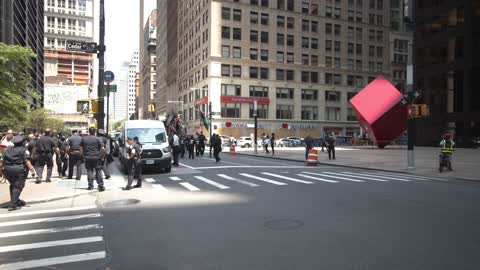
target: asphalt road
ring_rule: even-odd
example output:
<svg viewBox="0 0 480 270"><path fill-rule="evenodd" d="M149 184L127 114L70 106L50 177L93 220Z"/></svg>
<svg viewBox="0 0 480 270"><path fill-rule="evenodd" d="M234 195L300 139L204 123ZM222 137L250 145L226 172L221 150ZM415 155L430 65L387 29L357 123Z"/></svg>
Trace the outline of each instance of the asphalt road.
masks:
<svg viewBox="0 0 480 270"><path fill-rule="evenodd" d="M480 210L480 183L338 167L306 167L300 163L242 156L231 157L223 153L220 164L206 157L179 161L182 165L168 174L147 172L143 188L130 191L111 190L83 202L87 206L69 208L62 211L45 207L34 212L0 216L0 269L68 269L169 269L176 270L313 269L364 269L368 270L419 269L480 269L480 263ZM137 198L141 203L128 206L108 207L105 202Z"/></svg>

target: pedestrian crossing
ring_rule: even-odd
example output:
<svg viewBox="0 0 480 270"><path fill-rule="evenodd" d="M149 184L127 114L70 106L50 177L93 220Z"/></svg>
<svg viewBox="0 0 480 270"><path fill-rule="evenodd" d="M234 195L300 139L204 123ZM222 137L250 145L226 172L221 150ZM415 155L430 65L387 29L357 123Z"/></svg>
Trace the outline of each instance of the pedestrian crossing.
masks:
<svg viewBox="0 0 480 270"><path fill-rule="evenodd" d="M260 171L255 173L249 172L223 173L204 175L200 176L196 175L168 176L170 177L160 176L157 178L148 178L144 181L151 183L154 189L167 193L173 190L190 191L194 192L205 190L226 190L238 187L247 187L252 188L269 185L276 186L299 185L330 184L355 183L381 183L394 182L403 183L417 181L447 181L447 179L419 176L407 174L369 171L364 172L360 171L315 171L300 170L292 172L264 172Z"/></svg>
<svg viewBox="0 0 480 270"><path fill-rule="evenodd" d="M106 256L103 234L103 227L100 221L101 215L96 206L88 206L9 213L0 215L0 269L5 270L30 269L44 267L59 269L68 269L69 264L81 262L83 269L95 269L102 264Z"/></svg>

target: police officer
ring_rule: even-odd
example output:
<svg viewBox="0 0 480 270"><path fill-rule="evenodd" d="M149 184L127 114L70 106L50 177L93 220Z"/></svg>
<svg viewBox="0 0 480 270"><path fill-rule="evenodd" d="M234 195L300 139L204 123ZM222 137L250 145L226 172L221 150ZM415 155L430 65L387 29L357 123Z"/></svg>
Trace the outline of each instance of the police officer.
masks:
<svg viewBox="0 0 480 270"><path fill-rule="evenodd" d="M33 149L33 153L34 155L38 154L37 169L36 167L37 177L36 184L40 184L42 178L44 166L47 165L47 171L46 182L51 182L52 171L53 167L53 154L56 153L57 157L60 157L60 151L55 140L51 136L52 133L50 129L45 129L45 135L39 138L36 143Z"/></svg>
<svg viewBox="0 0 480 270"><path fill-rule="evenodd" d="M332 137L328 137L326 142L327 144L327 150L329 158L330 159L334 159L335 161L335 139Z"/></svg>
<svg viewBox="0 0 480 270"><path fill-rule="evenodd" d="M132 183L134 178L138 179L137 180L137 184L133 187L136 188L141 188L142 184L142 169L140 160L142 151L141 146L137 143L130 137L128 137L127 139L128 145L129 143L128 150L129 165L128 168L128 182L126 188L125 186L125 190L130 190L132 187Z"/></svg>
<svg viewBox="0 0 480 270"><path fill-rule="evenodd" d="M213 145L214 155L216 162L219 162L221 160L219 156L219 154L222 150L222 145L221 138L217 135L214 134L213 137Z"/></svg>
<svg viewBox="0 0 480 270"><path fill-rule="evenodd" d="M24 146L24 137L17 135L12 139L13 147L6 149L2 157L3 161L4 169L4 175L10 184L10 203L7 211L13 211L25 206L25 202L19 198L22 191L25 185L26 177L25 171L29 169L33 176L35 173L34 169L30 162L30 158L26 149Z"/></svg>
<svg viewBox="0 0 480 270"><path fill-rule="evenodd" d="M200 135L198 136L199 150L200 156L202 156L203 157L205 149L205 144L206 138L204 134L202 133L204 132L200 132Z"/></svg>
<svg viewBox="0 0 480 270"><path fill-rule="evenodd" d="M109 140L106 135L106 133L103 129L99 129L97 132L97 136L101 139L105 147L106 153L105 157L101 160L101 163L102 169L105 175L105 179L107 179L111 178L111 176L108 167L108 157L110 154L110 144Z"/></svg>
<svg viewBox="0 0 480 270"><path fill-rule="evenodd" d="M82 138L81 145L81 150L83 154L85 161L85 166L87 170L88 182L88 190L93 190L93 171L95 170L98 189L100 192L105 191L105 189L102 175L102 171L101 160L105 155L105 149L102 140L95 136L96 131L94 127L90 127L88 131L89 131L89 135Z"/></svg>
<svg viewBox="0 0 480 270"><path fill-rule="evenodd" d="M73 175L73 170L75 166L76 168L76 180L80 180L82 172L82 166L81 166L83 158L81 151L81 145L82 137L80 136L76 130L72 132L72 136L71 137L67 139L67 153L69 160L68 179L72 179Z"/></svg>
<svg viewBox="0 0 480 270"><path fill-rule="evenodd" d="M33 149L35 145L38 138L37 138L35 134L32 133L27 136L27 142L25 146L27 150L27 152L30 158L30 161L33 167L37 166L36 165L36 162L38 158L35 156L33 156ZM28 176L28 170L27 172L27 178Z"/></svg>
<svg viewBox="0 0 480 270"><path fill-rule="evenodd" d="M56 142L58 147L60 151L60 156L56 158L57 169L59 176L59 177L63 178L66 177L66 172L68 168L68 157L66 149L66 141L62 131L57 135L56 140Z"/></svg>

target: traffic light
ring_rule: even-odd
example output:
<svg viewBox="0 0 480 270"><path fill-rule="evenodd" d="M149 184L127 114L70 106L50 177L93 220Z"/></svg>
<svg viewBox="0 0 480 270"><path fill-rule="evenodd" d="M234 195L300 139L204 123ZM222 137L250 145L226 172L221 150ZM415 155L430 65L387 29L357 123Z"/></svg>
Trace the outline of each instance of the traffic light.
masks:
<svg viewBox="0 0 480 270"><path fill-rule="evenodd" d="M91 100L90 101L90 113L97 113L99 112L98 105L98 99L93 99Z"/></svg>
<svg viewBox="0 0 480 270"><path fill-rule="evenodd" d="M425 104L413 104L408 107L408 117L411 118L420 118L428 116L429 114L428 106Z"/></svg>
<svg viewBox="0 0 480 270"><path fill-rule="evenodd" d="M89 99L87 100L78 100L77 103L77 112L82 113L86 113L84 114L91 113L97 113L99 112L98 105L98 100L96 99Z"/></svg>
<svg viewBox="0 0 480 270"><path fill-rule="evenodd" d="M148 111L151 112L155 112L155 104L152 103L148 105Z"/></svg>

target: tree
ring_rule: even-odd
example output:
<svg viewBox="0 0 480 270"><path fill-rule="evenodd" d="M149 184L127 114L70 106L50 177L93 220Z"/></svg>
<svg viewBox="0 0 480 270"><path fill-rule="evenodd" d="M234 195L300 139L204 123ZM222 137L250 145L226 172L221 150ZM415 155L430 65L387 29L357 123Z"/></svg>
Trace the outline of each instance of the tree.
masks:
<svg viewBox="0 0 480 270"><path fill-rule="evenodd" d="M116 122L115 121L112 125L112 130L115 130L121 128L121 127L126 120L127 119L123 119L121 120L120 120Z"/></svg>
<svg viewBox="0 0 480 270"><path fill-rule="evenodd" d="M27 113L26 118L24 125L26 127L29 129L34 129L38 131L44 131L46 128L60 132L68 133L69 132L67 128L65 128L65 124L63 120L51 118L48 114L47 110L43 108L39 109L33 110Z"/></svg>
<svg viewBox="0 0 480 270"><path fill-rule="evenodd" d="M20 128L22 123L25 119L25 111L28 106L28 100L34 98L39 98L38 94L34 90L31 85L31 74L30 76L31 59L37 57L29 47L24 47L0 43L0 128Z"/></svg>

